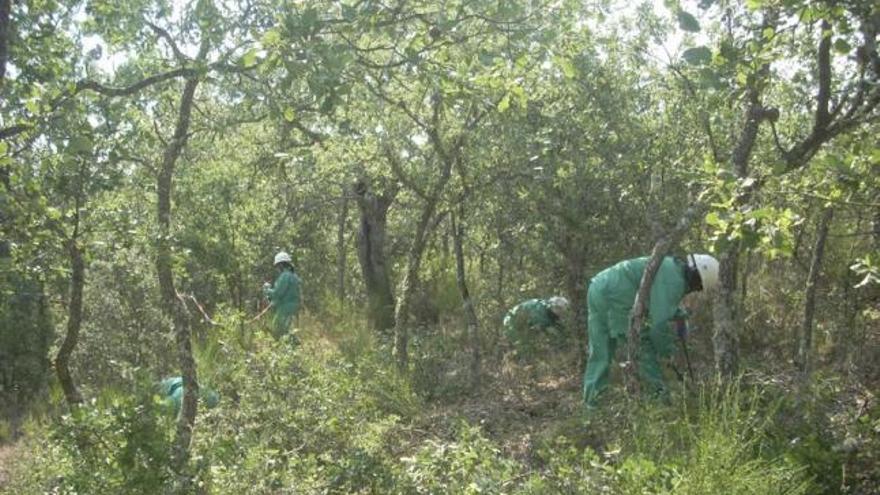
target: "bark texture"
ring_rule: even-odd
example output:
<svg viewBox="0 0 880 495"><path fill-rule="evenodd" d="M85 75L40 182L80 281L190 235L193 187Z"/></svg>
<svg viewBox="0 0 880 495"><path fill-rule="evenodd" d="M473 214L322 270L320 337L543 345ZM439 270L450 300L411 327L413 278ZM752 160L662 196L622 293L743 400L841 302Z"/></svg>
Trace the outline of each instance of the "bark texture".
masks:
<svg viewBox="0 0 880 495"><path fill-rule="evenodd" d="M467 330L469 344L471 348L471 358L470 369L471 387L475 390L481 386L481 364L482 356L479 335L479 322L467 283L466 270L463 242L465 235L465 227L463 223L464 209L463 202L459 202L459 211L457 216L454 212L451 217L451 225L456 265L456 275L457 283L462 300L463 309Z"/></svg>
<svg viewBox="0 0 880 495"><path fill-rule="evenodd" d="M82 403L82 397L72 377L70 370L70 364L71 356L78 342L81 327L83 311L83 292L85 280L85 265L82 252L75 236L68 242L68 253L71 266L71 273L68 312L67 332L61 345L56 355L55 364L56 373L60 384L69 407L74 408Z"/></svg>
<svg viewBox="0 0 880 495"><path fill-rule="evenodd" d="M382 195L376 195L364 181L360 181L354 189L360 214L360 222L357 240L357 251L368 299L367 316L373 330L385 331L394 328L395 301L392 291L389 264L385 252L387 217L388 211L396 195L396 190L392 190Z"/></svg>
<svg viewBox="0 0 880 495"><path fill-rule="evenodd" d="M172 455L173 468L179 473L183 473L188 462L190 447L198 404L197 400L199 389L195 364L192 352L189 320L184 302L179 297L173 280L171 247L172 227L171 211L172 207L173 176L176 164L187 142L194 97L198 82L197 77L186 81L181 98L174 135L165 149L157 180L157 211L159 231L158 235L156 264L163 312L172 322L176 342L184 392L181 410L177 423Z"/></svg>
<svg viewBox="0 0 880 495"><path fill-rule="evenodd" d="M831 207L825 209L818 225L816 243L814 249L805 291L805 297L804 318L802 323L799 342L798 363L800 370L805 374L810 373L813 336L813 322L815 311L815 297L824 254L825 245L834 211Z"/></svg>

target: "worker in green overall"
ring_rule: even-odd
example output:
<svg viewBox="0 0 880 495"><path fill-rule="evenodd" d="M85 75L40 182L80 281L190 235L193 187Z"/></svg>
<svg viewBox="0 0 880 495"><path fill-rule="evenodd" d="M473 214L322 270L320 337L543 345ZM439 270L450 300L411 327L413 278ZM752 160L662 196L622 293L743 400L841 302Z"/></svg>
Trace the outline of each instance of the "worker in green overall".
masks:
<svg viewBox="0 0 880 495"><path fill-rule="evenodd" d="M521 353L526 351L538 332L543 332L558 339L564 336L564 326L563 322L565 313L570 303L565 297L555 296L548 299L533 299L527 300L517 305L508 311L503 320L504 331L508 341L514 344Z"/></svg>
<svg viewBox="0 0 880 495"><path fill-rule="evenodd" d="M588 407L595 407L597 397L607 387L610 367L616 349L626 342L631 312L642 277L649 258L642 257L620 262L602 271L590 281L587 299L588 319L589 355L584 376L583 391L584 399ZM690 292L712 290L718 283L719 262L713 257L705 254L690 254L686 260L666 256L663 260L652 283L646 328L641 331L639 366L640 379L647 384L646 390L655 393L665 392L659 358L670 356L674 348L672 331L668 328L671 321L686 317L679 308L683 297Z"/></svg>
<svg viewBox="0 0 880 495"><path fill-rule="evenodd" d="M301 297L300 289L302 284L299 277L294 271L289 254L283 251L276 254L274 264L278 271L278 275L273 285L265 284L263 288L264 294L269 301L272 317L272 334L277 340L288 333L294 318L299 310Z"/></svg>
<svg viewBox="0 0 880 495"><path fill-rule="evenodd" d="M159 385L159 395L168 402L173 408L175 415L179 414L182 406L183 394L183 379L179 376L163 379ZM199 386L199 392L200 398L205 405L209 408L215 407L219 402L219 394L208 386Z"/></svg>

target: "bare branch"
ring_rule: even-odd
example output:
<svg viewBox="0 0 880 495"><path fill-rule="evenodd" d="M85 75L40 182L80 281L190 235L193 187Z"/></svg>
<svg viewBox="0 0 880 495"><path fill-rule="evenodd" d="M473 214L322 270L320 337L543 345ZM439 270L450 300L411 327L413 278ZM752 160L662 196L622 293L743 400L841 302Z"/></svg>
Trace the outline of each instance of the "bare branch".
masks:
<svg viewBox="0 0 880 495"><path fill-rule="evenodd" d="M818 80L819 85L814 127L818 129L826 128L830 122L829 104L831 89L831 59L830 55L831 43L831 24L824 18L821 24L821 30L820 34L821 38L817 52Z"/></svg>
<svg viewBox="0 0 880 495"><path fill-rule="evenodd" d="M165 72L148 77L126 87L115 87L107 86L94 80L82 80L77 83L72 96L80 92L89 90L107 96L114 97L129 96L139 91L155 84L180 77L194 77L198 72L194 69L184 67Z"/></svg>
<svg viewBox="0 0 880 495"><path fill-rule="evenodd" d="M158 36L166 41L170 47L176 59L184 65L189 59L179 48L176 43L167 30L164 29L149 21L145 21L146 23Z"/></svg>
<svg viewBox="0 0 880 495"><path fill-rule="evenodd" d="M385 156L396 178L403 184L412 191L420 198L424 200L428 199L428 193L420 187L404 172L399 159L395 154L393 149L386 144L382 148Z"/></svg>

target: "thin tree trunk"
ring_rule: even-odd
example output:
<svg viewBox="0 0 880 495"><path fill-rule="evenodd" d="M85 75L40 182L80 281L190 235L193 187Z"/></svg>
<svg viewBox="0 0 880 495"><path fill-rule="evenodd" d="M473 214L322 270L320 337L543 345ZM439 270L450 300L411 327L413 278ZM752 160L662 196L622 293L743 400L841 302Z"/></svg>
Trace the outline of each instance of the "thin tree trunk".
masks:
<svg viewBox="0 0 880 495"><path fill-rule="evenodd" d="M343 190L341 201L341 208L339 216L337 236L337 295L341 308L345 303L345 283L346 255L345 236L348 214L348 196L347 192Z"/></svg>
<svg viewBox="0 0 880 495"><path fill-rule="evenodd" d="M804 319L802 323L798 356L798 364L801 371L806 375L810 373L813 335L813 322L815 310L815 295L825 249L825 245L834 211L832 207L826 207L820 220L817 232L817 236L805 291L805 300Z"/></svg>
<svg viewBox="0 0 880 495"><path fill-rule="evenodd" d="M506 264L503 259L503 255L508 252L507 247L507 243L505 242L502 230L499 227L498 232L498 237L500 249L496 257L497 267L498 268L495 286L495 299L499 308L505 308L504 292L506 269Z"/></svg>
<svg viewBox="0 0 880 495"><path fill-rule="evenodd" d="M732 376L737 372L738 364L739 326L736 295L738 264L741 247L739 241L731 242L727 249L719 253L719 285L715 295L714 306L714 330L713 341L715 356L716 370L723 376ZM746 112L746 120L741 134L731 157L731 167L737 178L744 179L748 177L748 165L761 122L765 115L757 90L751 89L749 95L749 106ZM751 191L744 191L738 199L734 208L741 208L749 199Z"/></svg>
<svg viewBox="0 0 880 495"><path fill-rule="evenodd" d="M172 465L176 472L182 477L189 459L189 451L197 409L197 400L199 389L195 364L192 353L189 322L183 302L179 300L173 279L171 245L171 205L173 178L176 163L186 144L195 92L198 82L197 78L186 79L174 134L166 148L157 181L157 210L159 230L156 264L162 303L162 310L172 322L174 328L183 383L183 403L177 423L176 434L172 452Z"/></svg>
<svg viewBox="0 0 880 495"><path fill-rule="evenodd" d="M77 181L77 187L73 220L73 232L67 243L67 247L71 269L67 332L63 341L56 355L55 364L56 373L70 410L75 409L83 400L70 371L70 359L77 344L81 328L83 312L83 293L85 281L85 266L82 250L79 245L81 203L83 196L83 187L85 179L85 161L81 161Z"/></svg>
<svg viewBox="0 0 880 495"><path fill-rule="evenodd" d="M8 60L10 28L11 0L0 0L0 87L4 86L6 68Z"/></svg>
<svg viewBox="0 0 880 495"><path fill-rule="evenodd" d="M70 297L68 311L67 333L56 355L55 366L58 379L69 407L73 409L82 403L82 397L71 375L69 366L71 356L77 344L81 326L83 310L83 295L85 268L82 252L78 245L77 232L78 228L75 226L73 237L68 241L68 252L71 266Z"/></svg>
<svg viewBox="0 0 880 495"><path fill-rule="evenodd" d="M464 314L467 326L468 338L471 348L471 361L470 368L471 386L473 390L479 390L481 383L481 349L479 337L479 324L477 316L467 283L465 259L463 249L463 239L465 235L465 228L463 223L464 209L464 203L460 201L458 218L452 211L451 224L454 251L456 260L456 271L457 283L462 300Z"/></svg>
<svg viewBox="0 0 880 495"><path fill-rule="evenodd" d="M361 216L360 226L357 239L359 260L367 294L368 304L367 311L371 329L381 331L389 330L395 327L395 300L393 295L388 262L386 258L385 247L387 219L387 213L396 195L396 190L392 190L378 197L363 180L354 187Z"/></svg>
<svg viewBox="0 0 880 495"><path fill-rule="evenodd" d="M659 239L653 247L651 255L643 273L630 316L631 318L627 344L627 361L624 365L627 389L631 393L637 395L640 389L638 377L638 358L640 346L640 337L650 303L650 292L657 272L665 256L679 241L695 218L703 214L703 208L700 204L689 207L673 229Z"/></svg>
<svg viewBox="0 0 880 495"><path fill-rule="evenodd" d="M576 255L569 258L566 276L567 293L570 300L571 311L569 316L570 330L570 336L578 350L576 366L578 370L583 370L586 364L587 352L587 341L585 303L586 299L584 273L584 254L581 249Z"/></svg>
<svg viewBox="0 0 880 495"><path fill-rule="evenodd" d="M11 259L10 241L4 237L5 231L6 223L10 221L7 210L7 199L6 195L10 185L9 180L9 174L8 165L0 166L0 182L5 186L0 193L0 230L0 235L4 235L0 240L0 263L5 264ZM0 89L5 85L5 75L8 58L10 31L11 0L0 0Z"/></svg>
<svg viewBox="0 0 880 495"><path fill-rule="evenodd" d="M739 307L744 307L745 301L748 291L748 279L751 269L751 262L752 254L751 250L746 250L746 254L744 264L744 268L742 276L742 281L740 287Z"/></svg>
<svg viewBox="0 0 880 495"><path fill-rule="evenodd" d="M419 283L419 271L428 236L428 227L433 216L437 201L436 196L427 202L422 211L408 255L406 271L401 286L400 295L395 314L395 350L398 368L404 371L408 366L408 351L409 327L411 319L410 308Z"/></svg>

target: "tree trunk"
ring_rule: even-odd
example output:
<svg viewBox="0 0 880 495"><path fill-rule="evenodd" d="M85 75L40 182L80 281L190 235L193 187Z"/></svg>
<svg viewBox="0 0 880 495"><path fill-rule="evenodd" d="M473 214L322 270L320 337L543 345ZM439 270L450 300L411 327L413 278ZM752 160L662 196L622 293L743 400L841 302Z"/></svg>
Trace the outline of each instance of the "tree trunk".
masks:
<svg viewBox="0 0 880 495"><path fill-rule="evenodd" d="M4 86L6 68L8 59L10 28L11 0L0 0L0 87Z"/></svg>
<svg viewBox="0 0 880 495"><path fill-rule="evenodd" d="M832 207L826 207L821 218L817 231L817 236L805 291L805 300L804 319L802 323L798 355L798 364L800 369L805 375L809 374L811 366L813 323L815 308L815 295L823 258L825 245L834 211Z"/></svg>
<svg viewBox="0 0 880 495"><path fill-rule="evenodd" d="M68 406L73 409L82 403L82 397L71 375L69 365L71 356L77 344L81 326L83 310L83 295L85 268L82 252L78 245L76 232L68 243L68 250L71 266L70 297L68 311L67 333L57 353L55 361L55 369Z"/></svg>
<svg viewBox="0 0 880 495"><path fill-rule="evenodd" d="M572 339L578 351L577 370L583 370L586 364L587 352L587 341L585 304L586 300L586 282L584 278L584 255L582 251L575 256L569 258L566 274L566 287L571 309L569 317L571 339Z"/></svg>
<svg viewBox="0 0 880 495"><path fill-rule="evenodd" d="M643 273L630 316L631 319L626 349L627 353L627 361L624 366L627 389L630 393L638 394L639 390L638 369L638 359L640 343L640 333L644 325L650 303L650 292L657 272L665 256L679 241L695 218L702 215L704 210L700 204L689 207L672 230L661 237L655 244L648 262Z"/></svg>
<svg viewBox="0 0 880 495"><path fill-rule="evenodd" d="M470 368L471 386L473 390L479 390L481 383L481 349L479 337L479 322L467 284L465 259L463 249L463 239L465 235L465 228L463 223L464 209L464 202L459 202L459 211L458 218L453 211L451 218L451 225L456 265L457 284L462 298L463 309L467 326L468 338L471 348L471 364Z"/></svg>
<svg viewBox="0 0 880 495"><path fill-rule="evenodd" d="M345 282L346 256L345 235L348 216L348 193L343 189L341 200L341 207L339 216L337 236L337 296L339 300L340 307L344 307L345 301Z"/></svg>
<svg viewBox="0 0 880 495"><path fill-rule="evenodd" d="M186 145L195 91L199 81L194 77L186 80L181 99L175 131L165 150L157 181L157 210L159 231L156 262L163 313L172 321L178 350L178 356L183 383L183 400L181 412L178 418L172 454L172 467L182 477L189 459L189 451L197 409L197 400L199 389L195 364L192 353L189 321L184 304L178 297L173 278L171 244L171 203L173 178L176 162Z"/></svg>
<svg viewBox="0 0 880 495"><path fill-rule="evenodd" d="M395 327L395 304L385 250L387 213L396 195L396 189L377 197L362 180L354 187L361 218L357 240L358 248L358 257L367 293L368 305L368 319L372 329L382 331L389 330Z"/></svg>
<svg viewBox="0 0 880 495"><path fill-rule="evenodd" d="M730 244L727 249L719 253L719 284L714 301L714 328L713 343L715 355L716 369L722 376L733 376L738 370L738 349L739 339L738 330L740 326L736 295L738 263L741 246L737 240ZM745 179L748 175L748 164L757 137L760 124L764 116L764 110L759 101L757 89L751 89L749 96L749 106L746 113L746 121L731 158L731 167L737 179ZM751 191L747 189L739 195L734 207L738 209L748 202Z"/></svg>
<svg viewBox="0 0 880 495"><path fill-rule="evenodd" d="M405 370L408 366L408 347L410 316L410 308L419 283L419 274L421 262L428 238L428 227L433 216L437 201L436 197L429 200L424 207L420 216L416 229L415 235L408 254L406 271L401 284L400 295L395 314L395 352L397 356L398 369Z"/></svg>
<svg viewBox="0 0 880 495"><path fill-rule="evenodd" d="M0 233L3 237L0 240L0 262L4 265L8 262L11 257L10 242L5 237L5 231L6 223L10 221L7 210L7 201L6 194L10 187L8 166L4 165L0 167L0 182L5 186L0 193L0 229ZM11 0L0 0L0 89L5 85L5 74L8 58L10 27ZM1 268L6 269L5 265Z"/></svg>

